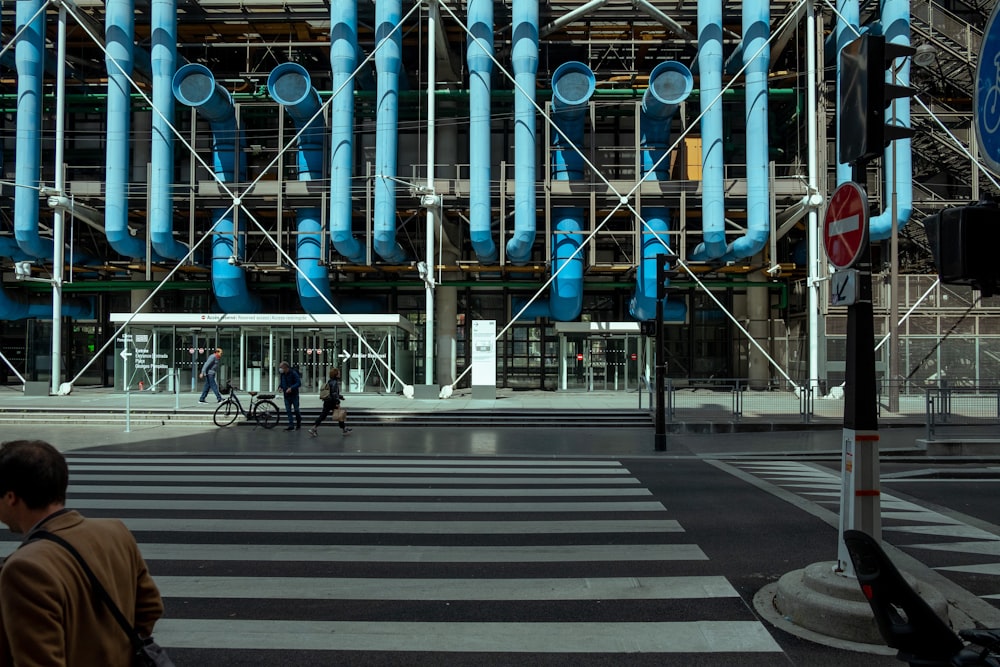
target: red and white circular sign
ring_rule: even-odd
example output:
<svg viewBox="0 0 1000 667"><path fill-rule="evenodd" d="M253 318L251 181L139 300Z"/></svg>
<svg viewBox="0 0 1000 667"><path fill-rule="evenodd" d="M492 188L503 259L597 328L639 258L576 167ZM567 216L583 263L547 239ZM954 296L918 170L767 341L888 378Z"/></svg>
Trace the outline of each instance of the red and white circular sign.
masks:
<svg viewBox="0 0 1000 667"><path fill-rule="evenodd" d="M852 266L857 260L867 237L868 219L868 205L866 193L862 187L853 182L846 182L838 187L831 198L825 216L823 228L823 243L829 260L835 267L843 269Z"/></svg>

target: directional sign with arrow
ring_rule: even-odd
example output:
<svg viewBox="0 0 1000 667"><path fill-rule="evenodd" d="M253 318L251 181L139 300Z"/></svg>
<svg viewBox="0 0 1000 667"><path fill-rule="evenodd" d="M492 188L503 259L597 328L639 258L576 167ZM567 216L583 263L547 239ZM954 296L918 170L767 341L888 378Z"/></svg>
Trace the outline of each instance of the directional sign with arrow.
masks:
<svg viewBox="0 0 1000 667"><path fill-rule="evenodd" d="M342 350L339 355L341 359L345 361L349 360L352 356L350 352L347 350Z"/></svg>
<svg viewBox="0 0 1000 667"><path fill-rule="evenodd" d="M831 279L831 287L830 294L832 306L847 306L856 303L858 296L858 291L857 270L853 269L843 269L835 272Z"/></svg>

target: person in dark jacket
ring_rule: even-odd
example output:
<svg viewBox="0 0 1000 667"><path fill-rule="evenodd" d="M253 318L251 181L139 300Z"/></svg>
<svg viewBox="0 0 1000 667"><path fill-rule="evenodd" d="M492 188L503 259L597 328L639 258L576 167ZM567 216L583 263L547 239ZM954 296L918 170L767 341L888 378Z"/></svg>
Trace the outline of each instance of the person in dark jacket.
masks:
<svg viewBox="0 0 1000 667"><path fill-rule="evenodd" d="M318 436L318 427L330 413L340 408L340 403L344 398L340 391L341 384L340 377L340 369L334 368L329 371L329 378L326 385L329 390L328 396L324 399L322 412L308 432L313 437ZM340 412L340 418L337 423L345 436L353 430L345 425L346 414Z"/></svg>
<svg viewBox="0 0 1000 667"><path fill-rule="evenodd" d="M279 365L280 376L279 387L283 396L288 423L287 431L298 430L301 426L301 419L299 393L301 385L301 379L297 371L291 368L288 362L282 361Z"/></svg>
<svg viewBox="0 0 1000 667"><path fill-rule="evenodd" d="M210 389L214 392L218 402L223 400L219 390L216 378L218 367L223 352L221 348L216 348L205 362L199 377L205 379L204 387L199 400L200 403L205 403L207 395Z"/></svg>

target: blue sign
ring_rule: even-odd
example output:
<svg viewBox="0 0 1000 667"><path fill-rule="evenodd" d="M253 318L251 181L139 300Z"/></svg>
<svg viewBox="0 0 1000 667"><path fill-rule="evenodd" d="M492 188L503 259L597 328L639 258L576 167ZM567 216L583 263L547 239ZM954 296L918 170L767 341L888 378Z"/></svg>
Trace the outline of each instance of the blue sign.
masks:
<svg viewBox="0 0 1000 667"><path fill-rule="evenodd" d="M976 73L975 105L974 106L976 135L982 159L994 172L1000 173L1000 23L997 19L1000 3L994 7L985 30Z"/></svg>

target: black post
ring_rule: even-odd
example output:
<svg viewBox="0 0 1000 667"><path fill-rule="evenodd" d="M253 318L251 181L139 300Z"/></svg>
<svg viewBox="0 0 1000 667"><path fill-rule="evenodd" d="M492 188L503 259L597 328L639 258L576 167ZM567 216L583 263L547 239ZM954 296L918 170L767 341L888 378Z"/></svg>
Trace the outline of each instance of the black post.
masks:
<svg viewBox="0 0 1000 667"><path fill-rule="evenodd" d="M665 368L663 350L664 343L663 308L663 299L658 298L656 302L655 345L655 362L656 402L654 443L656 451L666 451L665 402L664 386L665 382ZM663 277L657 276L662 283Z"/></svg>
<svg viewBox="0 0 1000 667"><path fill-rule="evenodd" d="M664 352L664 304L667 294L667 278L673 256L669 254L662 254L657 256L656 270L657 276L655 339L656 352L655 356L656 366L656 406L654 443L656 451L666 451L666 433L665 400L664 392L666 363Z"/></svg>

